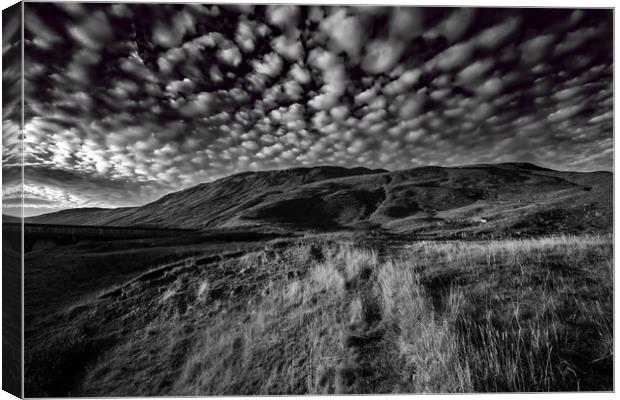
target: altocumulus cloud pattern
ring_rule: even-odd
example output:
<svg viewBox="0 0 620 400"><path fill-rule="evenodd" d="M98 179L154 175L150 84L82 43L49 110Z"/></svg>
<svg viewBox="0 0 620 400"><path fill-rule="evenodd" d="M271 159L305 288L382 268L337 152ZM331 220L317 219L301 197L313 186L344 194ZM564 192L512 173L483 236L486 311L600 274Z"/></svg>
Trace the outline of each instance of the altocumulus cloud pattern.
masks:
<svg viewBox="0 0 620 400"><path fill-rule="evenodd" d="M588 171L612 169L612 13L608 10L331 7L126 4L26 3L25 55L25 117L26 207L46 209L91 206L134 206L154 200L164 194L241 171L320 165L362 166L394 170L430 164L441 165L527 161L551 168ZM6 165L16 165L13 141L3 156ZM3 122L4 130L15 132L18 123L8 115Z"/></svg>

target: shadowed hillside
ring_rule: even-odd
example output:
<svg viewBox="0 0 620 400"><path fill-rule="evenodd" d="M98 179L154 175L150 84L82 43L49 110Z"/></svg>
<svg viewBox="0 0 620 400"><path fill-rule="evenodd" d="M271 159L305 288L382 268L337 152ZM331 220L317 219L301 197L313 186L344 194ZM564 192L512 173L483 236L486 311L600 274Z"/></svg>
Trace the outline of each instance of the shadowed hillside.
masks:
<svg viewBox="0 0 620 400"><path fill-rule="evenodd" d="M2 214L2 222L5 223L19 223L21 222L21 218L13 216L6 214Z"/></svg>
<svg viewBox="0 0 620 400"><path fill-rule="evenodd" d="M28 218L26 222L65 224L127 226L146 226L208 229L221 228L246 229L259 226L266 227L292 228L299 230L376 229L389 232L447 236L489 235L498 236L560 232L608 232L612 225L612 174L608 172L577 173L556 171L524 163L491 164L449 168L439 167L425 167L392 172L359 168L350 169L335 167L296 168L287 170L241 173L170 194L142 207L111 209L75 209Z"/></svg>

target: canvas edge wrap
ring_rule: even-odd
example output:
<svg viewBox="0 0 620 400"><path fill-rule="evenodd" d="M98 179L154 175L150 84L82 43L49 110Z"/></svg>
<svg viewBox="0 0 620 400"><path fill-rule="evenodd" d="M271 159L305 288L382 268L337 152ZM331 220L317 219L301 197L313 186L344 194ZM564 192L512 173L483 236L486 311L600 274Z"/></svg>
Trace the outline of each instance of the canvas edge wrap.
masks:
<svg viewBox="0 0 620 400"><path fill-rule="evenodd" d="M3 91L3 163L2 167L3 177L3 200L2 293L2 390L18 397L23 397L23 134L23 3L19 2L2 11L3 51L3 76L2 83ZM4 124L6 120L12 121L12 126L19 129L12 129ZM9 208L16 217L7 218L6 213Z"/></svg>

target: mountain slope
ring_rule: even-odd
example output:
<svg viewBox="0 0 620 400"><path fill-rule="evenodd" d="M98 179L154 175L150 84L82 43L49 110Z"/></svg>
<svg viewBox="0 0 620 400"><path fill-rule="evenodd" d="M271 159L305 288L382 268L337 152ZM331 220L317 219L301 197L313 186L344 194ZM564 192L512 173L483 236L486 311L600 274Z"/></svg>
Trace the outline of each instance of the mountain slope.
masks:
<svg viewBox="0 0 620 400"><path fill-rule="evenodd" d="M21 218L6 214L2 214L2 222L5 223L17 223L21 222Z"/></svg>
<svg viewBox="0 0 620 400"><path fill-rule="evenodd" d="M170 194L142 207L115 209L75 209L28 218L27 222L70 224L131 226L138 225L210 229L226 228L283 227L290 229L312 229L327 230L347 228L370 228L402 233L414 232L471 233L525 233L611 231L613 203L612 174L608 172L579 173L555 171L524 163L509 163L492 165L475 165L455 168L425 167L392 172L362 168L348 169L337 167L298 168L278 171L246 172Z"/></svg>

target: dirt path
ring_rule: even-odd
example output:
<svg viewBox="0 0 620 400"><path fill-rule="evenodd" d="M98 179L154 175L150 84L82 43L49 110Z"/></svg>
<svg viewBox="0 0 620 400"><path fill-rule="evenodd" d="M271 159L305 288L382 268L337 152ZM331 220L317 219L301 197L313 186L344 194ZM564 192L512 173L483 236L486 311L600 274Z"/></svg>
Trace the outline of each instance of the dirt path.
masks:
<svg viewBox="0 0 620 400"><path fill-rule="evenodd" d="M392 369L393 356L397 351L394 345L394 341L387 338L399 328L392 326L390 322L384 318L381 301L381 294L377 279L378 267L399 250L399 246L389 246L382 242L363 244L377 253L378 261L372 268L367 267L361 270L354 280L346 282L345 288L347 292L346 298L351 310L351 320L341 340L343 345L347 350L346 357L340 364L336 372L335 385L335 394L352 394L389 393L397 382Z"/></svg>

